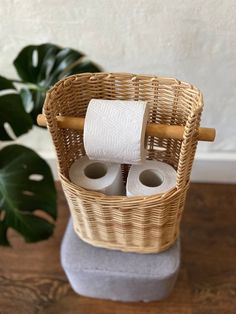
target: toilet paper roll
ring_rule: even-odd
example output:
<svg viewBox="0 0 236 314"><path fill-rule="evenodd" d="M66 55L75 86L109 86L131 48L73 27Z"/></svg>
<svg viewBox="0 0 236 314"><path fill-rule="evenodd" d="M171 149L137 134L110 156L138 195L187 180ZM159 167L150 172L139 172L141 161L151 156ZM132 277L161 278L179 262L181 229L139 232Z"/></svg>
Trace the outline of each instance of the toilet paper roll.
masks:
<svg viewBox="0 0 236 314"><path fill-rule="evenodd" d="M147 102L143 101L104 100L100 99L92 99L88 106L85 119L84 132L84 145L86 153L90 159L107 161L111 162L129 164L135 164L140 163L145 160L146 155L146 151L144 147L145 132L148 116L148 107Z"/></svg>
<svg viewBox="0 0 236 314"><path fill-rule="evenodd" d="M74 162L70 168L69 173L69 177L72 182L77 185L84 188L89 190L98 191L108 195L125 195L125 189L124 184L122 178L122 174L121 169L119 164L90 160L85 156Z"/></svg>
<svg viewBox="0 0 236 314"><path fill-rule="evenodd" d="M137 196L158 194L166 192L175 187L176 183L176 172L173 167L165 163L154 160L149 161L145 161L142 165L132 165L129 172L127 180L126 191L127 196Z"/></svg>

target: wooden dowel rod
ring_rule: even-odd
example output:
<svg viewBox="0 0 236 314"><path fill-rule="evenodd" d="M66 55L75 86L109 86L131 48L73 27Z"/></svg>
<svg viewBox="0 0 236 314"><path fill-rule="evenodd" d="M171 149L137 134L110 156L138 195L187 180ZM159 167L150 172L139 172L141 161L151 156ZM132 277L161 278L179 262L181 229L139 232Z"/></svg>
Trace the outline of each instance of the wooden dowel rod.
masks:
<svg viewBox="0 0 236 314"><path fill-rule="evenodd" d="M161 124L149 123L146 127L146 136L155 136L161 138L183 139L184 130L184 126L170 125L165 125ZM67 128L76 130L83 131L85 119L80 117L57 116L57 122L59 128ZM203 141L214 141L216 132L214 128L202 128L202 127L198 129L199 133L198 140ZM37 118L37 122L39 126L47 126L45 116L41 113Z"/></svg>

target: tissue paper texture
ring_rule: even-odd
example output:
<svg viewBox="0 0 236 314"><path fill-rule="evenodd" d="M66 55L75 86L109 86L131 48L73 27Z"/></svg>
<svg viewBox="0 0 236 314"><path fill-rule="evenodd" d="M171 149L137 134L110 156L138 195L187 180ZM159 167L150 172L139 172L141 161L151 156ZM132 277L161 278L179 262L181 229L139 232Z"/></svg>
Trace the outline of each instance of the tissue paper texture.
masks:
<svg viewBox="0 0 236 314"><path fill-rule="evenodd" d="M85 119L84 134L84 145L86 153L90 159L93 159L128 164L136 164L145 160L146 155L146 151L144 147L145 130L148 117L148 107L147 102L141 101L106 100L98 99L92 99L88 106Z"/></svg>
<svg viewBox="0 0 236 314"><path fill-rule="evenodd" d="M127 196L133 196L150 195L164 193L175 187L176 183L176 172L173 167L165 163L154 160L147 160L146 162L140 165L132 165L129 172L127 180L126 192Z"/></svg>
<svg viewBox="0 0 236 314"><path fill-rule="evenodd" d="M125 189L124 184L122 178L122 174L121 169L119 164L90 160L85 156L74 162L70 168L69 173L70 180L75 184L86 189L101 192L108 195L125 195Z"/></svg>

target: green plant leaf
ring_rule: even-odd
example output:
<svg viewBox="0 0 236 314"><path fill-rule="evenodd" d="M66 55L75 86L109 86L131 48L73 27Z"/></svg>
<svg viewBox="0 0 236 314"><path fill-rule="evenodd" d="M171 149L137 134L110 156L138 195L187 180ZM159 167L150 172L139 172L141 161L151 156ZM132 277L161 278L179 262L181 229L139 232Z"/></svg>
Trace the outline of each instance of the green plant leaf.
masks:
<svg viewBox="0 0 236 314"><path fill-rule="evenodd" d="M28 88L31 94L31 98L33 102L33 107L30 112L34 122L36 124L37 115L42 112L42 108L46 93L47 90L59 80L64 77L72 74L84 72L98 72L100 71L99 67L90 61L84 61L82 53L73 49L67 48L62 48L53 44L47 43L48 44L36 45L31 45L23 48L17 57L14 61L14 65L20 77L25 83L25 88ZM30 99L22 97L24 102ZM24 107L28 108L27 103Z"/></svg>
<svg viewBox="0 0 236 314"><path fill-rule="evenodd" d="M13 83L11 83L13 82L4 77L0 76L0 91L5 90L15 90L15 87Z"/></svg>
<svg viewBox="0 0 236 314"><path fill-rule="evenodd" d="M16 90L12 82L4 77L0 76L0 92L1 90L0 97L0 140L11 140L15 138L7 131L6 127L6 123L9 124L14 133L17 137L27 132L31 129L33 124L31 118L25 111L23 106L22 99Z"/></svg>
<svg viewBox="0 0 236 314"><path fill-rule="evenodd" d="M57 217L56 204L56 192L52 175L49 167L45 161L30 149L20 145L10 145L0 150L0 245L10 245L7 236L7 232L8 228L12 228L22 235L27 242L35 242L41 240L46 239L52 235L54 226L53 221Z"/></svg>
<svg viewBox="0 0 236 314"><path fill-rule="evenodd" d="M25 111L28 113L32 110L33 106L32 94L31 93L28 89L22 88L19 92L22 99L22 100L24 107Z"/></svg>

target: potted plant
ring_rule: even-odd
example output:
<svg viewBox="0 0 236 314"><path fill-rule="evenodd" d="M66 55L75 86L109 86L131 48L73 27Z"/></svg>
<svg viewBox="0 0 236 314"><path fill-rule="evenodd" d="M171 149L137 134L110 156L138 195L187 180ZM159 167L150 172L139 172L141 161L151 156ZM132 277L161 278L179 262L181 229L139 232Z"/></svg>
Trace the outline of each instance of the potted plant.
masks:
<svg viewBox="0 0 236 314"><path fill-rule="evenodd" d="M22 235L27 242L35 242L41 240L46 239L52 235L55 221L57 217L56 196L56 191L52 174L48 164L34 151L24 146L14 144L0 147L0 245L10 245L7 233L8 229L12 228ZM42 112L42 107L47 90L59 80L66 76L78 73L87 72L99 72L100 68L92 62L85 59L85 57L81 52L68 48L62 48L53 44L48 43L40 45L31 45L22 49L16 58L13 63L20 79L11 79L0 76L0 144L6 141L11 141L32 129L33 125L37 125L36 122L37 115Z"/></svg>

